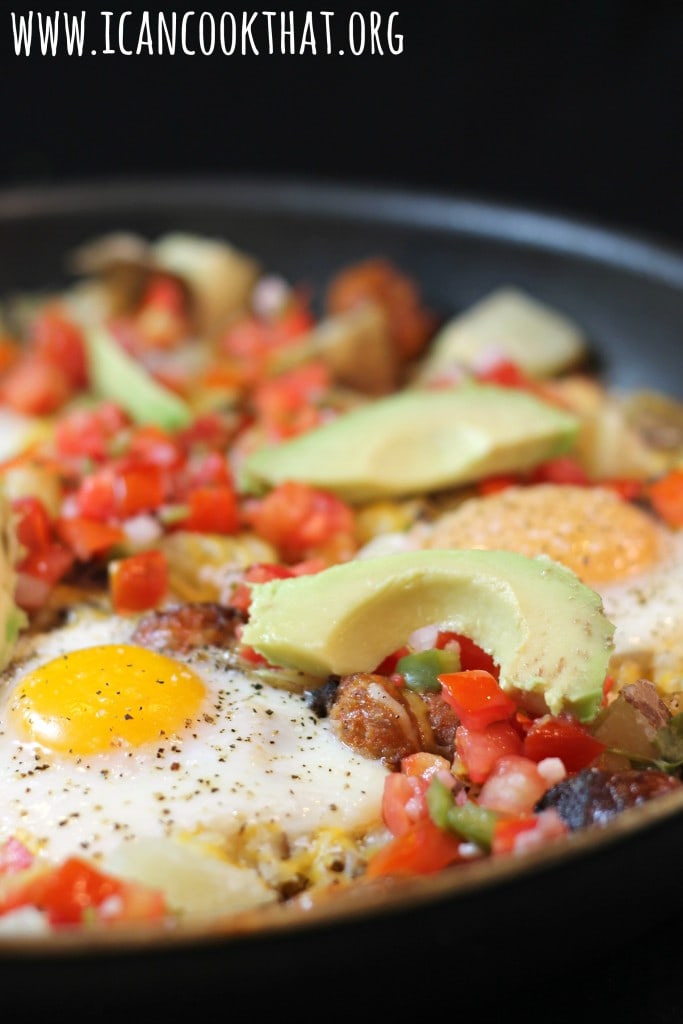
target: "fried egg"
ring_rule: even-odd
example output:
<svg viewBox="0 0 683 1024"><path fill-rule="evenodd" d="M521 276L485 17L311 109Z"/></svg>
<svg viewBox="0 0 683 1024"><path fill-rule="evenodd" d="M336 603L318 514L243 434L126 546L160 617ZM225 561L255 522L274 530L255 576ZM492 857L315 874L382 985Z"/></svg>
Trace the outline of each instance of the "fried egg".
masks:
<svg viewBox="0 0 683 1024"><path fill-rule="evenodd" d="M461 505L427 525L420 525L407 534L406 543L419 547L509 549L528 556L545 555L566 565L602 597L605 612L615 626L615 666L633 658L636 672L650 671L659 685L680 688L683 671L683 533L671 530L645 510L624 500L610 488L547 484L524 487L510 487L491 495L466 499Z"/></svg>
<svg viewBox="0 0 683 1024"><path fill-rule="evenodd" d="M76 854L99 860L133 840L203 834L229 839L250 825L271 826L291 841L326 828L361 829L377 820L386 770L379 763L355 755L335 737L328 722L315 717L302 694L276 688L237 669L225 651L203 647L186 656L169 657L131 643L134 622L121 617L84 612L62 628L22 640L16 656L2 677L0 697L0 838L15 834L54 861Z"/></svg>

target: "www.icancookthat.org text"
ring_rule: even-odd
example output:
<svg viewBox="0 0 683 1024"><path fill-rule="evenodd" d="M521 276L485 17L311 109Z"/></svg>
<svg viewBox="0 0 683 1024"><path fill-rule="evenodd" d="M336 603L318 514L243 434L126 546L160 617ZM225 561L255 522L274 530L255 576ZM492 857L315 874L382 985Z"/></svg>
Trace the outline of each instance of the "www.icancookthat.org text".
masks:
<svg viewBox="0 0 683 1024"><path fill-rule="evenodd" d="M213 12L207 11L82 11L76 14L60 11L30 10L24 13L10 12L13 48L16 56L169 56L328 55L352 55L394 56L404 53L399 11L384 13L374 10L356 11L340 16L331 10L313 11L274 10Z"/></svg>

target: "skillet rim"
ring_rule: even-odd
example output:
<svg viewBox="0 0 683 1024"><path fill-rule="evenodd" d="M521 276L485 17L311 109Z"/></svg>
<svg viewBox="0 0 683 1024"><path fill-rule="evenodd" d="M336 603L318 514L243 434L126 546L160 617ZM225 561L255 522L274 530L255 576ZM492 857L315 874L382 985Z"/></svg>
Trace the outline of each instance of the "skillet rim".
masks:
<svg viewBox="0 0 683 1024"><path fill-rule="evenodd" d="M448 233L456 230L463 234L533 248L542 248L657 278L663 283L683 288L683 243L644 229L626 227L592 217L576 215L547 205L521 204L473 193L362 182L351 183L294 176L253 175L249 176L200 175L187 177L120 177L74 180L48 185L8 186L0 189L0 222L74 214L112 212L124 204L131 208L160 208L181 203L196 207L219 202L235 206L238 210L263 210L263 202L269 202L269 212L290 214L306 212L328 217L341 216L360 221L396 223Z"/></svg>

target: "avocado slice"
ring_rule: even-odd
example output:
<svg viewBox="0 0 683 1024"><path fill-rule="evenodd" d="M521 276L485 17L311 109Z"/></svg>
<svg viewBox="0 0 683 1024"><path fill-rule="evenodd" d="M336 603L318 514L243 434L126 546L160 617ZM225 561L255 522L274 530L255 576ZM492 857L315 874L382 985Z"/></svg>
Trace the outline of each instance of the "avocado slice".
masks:
<svg viewBox="0 0 683 1024"><path fill-rule="evenodd" d="M579 421L574 415L525 391L472 382L451 388L428 389L412 388L357 406L321 426L296 437L258 449L245 461L240 482L243 489L257 491L293 479L325 489L351 502L362 502L384 497L414 495L472 482L492 474L525 470L570 448L578 435Z"/></svg>
<svg viewBox="0 0 683 1024"><path fill-rule="evenodd" d="M17 576L15 567L19 556L20 548L15 529L15 524L10 502L2 488L0 488L0 670L4 669L11 660L20 631L28 624L26 613L16 604L15 595Z"/></svg>
<svg viewBox="0 0 683 1024"><path fill-rule="evenodd" d="M167 431L174 431L189 425L192 419L191 410L181 398L159 383L134 359L123 349L105 328L91 327L85 333L90 381L92 389L102 396L115 402L138 423L156 425Z"/></svg>
<svg viewBox="0 0 683 1024"><path fill-rule="evenodd" d="M423 550L363 558L339 564L314 574L253 585L250 617L241 638L274 665L290 667L319 677L374 670L383 658L400 647L416 628L439 623L471 638L494 658L500 669L500 686L537 711L570 711L583 721L591 720L599 709L609 658L612 651L614 626L605 616L600 597L567 568L544 556L532 558L508 551L451 549L439 551Z"/></svg>

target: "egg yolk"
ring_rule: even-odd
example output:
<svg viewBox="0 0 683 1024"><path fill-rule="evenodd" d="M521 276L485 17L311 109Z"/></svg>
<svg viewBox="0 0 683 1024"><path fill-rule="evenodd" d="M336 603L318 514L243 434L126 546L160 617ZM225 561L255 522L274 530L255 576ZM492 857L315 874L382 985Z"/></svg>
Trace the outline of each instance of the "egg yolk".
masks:
<svg viewBox="0 0 683 1024"><path fill-rule="evenodd" d="M10 706L10 715L26 737L50 750L80 755L106 752L118 747L135 748L181 730L196 715L205 693L204 683L192 670L166 656L130 645L107 645L76 650L54 659L26 675L17 688Z"/></svg>
<svg viewBox="0 0 683 1024"><path fill-rule="evenodd" d="M470 499L435 523L425 545L431 548L457 547L512 550L530 557L545 555L567 566L588 585L616 582L646 570L660 559L660 534L654 521L647 513L624 500L608 488L545 484L527 487L511 487L490 496Z"/></svg>

